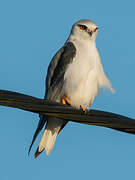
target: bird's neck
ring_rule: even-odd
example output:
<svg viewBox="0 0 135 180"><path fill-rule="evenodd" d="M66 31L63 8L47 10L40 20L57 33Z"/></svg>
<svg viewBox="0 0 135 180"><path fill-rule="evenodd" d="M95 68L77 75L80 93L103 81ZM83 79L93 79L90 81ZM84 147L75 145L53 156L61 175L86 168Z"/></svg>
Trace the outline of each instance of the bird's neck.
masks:
<svg viewBox="0 0 135 180"><path fill-rule="evenodd" d="M86 47L88 48L93 47L91 48L96 48L96 45L95 40L83 39L79 37L74 35L73 33L73 35L71 34L68 39L67 42L70 42L68 41L73 42L76 46L80 45L79 46L87 48Z"/></svg>

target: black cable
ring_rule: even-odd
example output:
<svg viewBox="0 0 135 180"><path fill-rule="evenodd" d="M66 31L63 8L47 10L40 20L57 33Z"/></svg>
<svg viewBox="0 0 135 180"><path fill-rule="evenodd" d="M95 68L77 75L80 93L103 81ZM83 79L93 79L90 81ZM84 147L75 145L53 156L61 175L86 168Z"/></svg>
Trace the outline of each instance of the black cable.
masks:
<svg viewBox="0 0 135 180"><path fill-rule="evenodd" d="M5 106L16 108L17 108L35 113L42 114L44 115L57 117L69 121L91 125L101 126L105 127L110 128L128 133L135 134L135 120L124 116L108 112L96 110L91 110L84 112L83 112L72 107L67 105L64 105L60 103L53 102L46 100L23 94L4 90L0 90L0 105Z"/></svg>

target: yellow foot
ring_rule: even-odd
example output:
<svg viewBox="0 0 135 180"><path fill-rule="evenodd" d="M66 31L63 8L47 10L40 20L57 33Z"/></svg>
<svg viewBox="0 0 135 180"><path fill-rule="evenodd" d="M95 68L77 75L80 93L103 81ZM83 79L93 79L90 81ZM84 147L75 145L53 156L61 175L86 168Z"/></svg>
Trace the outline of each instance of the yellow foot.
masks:
<svg viewBox="0 0 135 180"><path fill-rule="evenodd" d="M84 112L86 111L86 107L84 105L80 105L80 109Z"/></svg>
<svg viewBox="0 0 135 180"><path fill-rule="evenodd" d="M63 104L66 104L71 105L71 101L68 97L64 96L63 96L61 100Z"/></svg>

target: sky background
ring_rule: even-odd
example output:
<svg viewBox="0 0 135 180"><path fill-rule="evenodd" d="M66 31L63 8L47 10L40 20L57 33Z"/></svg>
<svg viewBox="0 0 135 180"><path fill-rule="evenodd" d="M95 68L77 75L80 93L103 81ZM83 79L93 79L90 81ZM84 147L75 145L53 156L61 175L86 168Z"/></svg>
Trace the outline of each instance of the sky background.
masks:
<svg viewBox="0 0 135 180"><path fill-rule="evenodd" d="M111 81L116 93L112 94L106 90L101 92L99 96L95 100L92 108L112 112L135 118L135 98L134 94L135 90L135 44L135 13L134 9L135 5L134 1L115 0L111 1L104 0L100 1L94 0L95 1L85 0L81 1L77 0L73 1L70 0L66 1L59 0L55 1L49 0L22 0L0 0L0 89L4 89L43 98L45 89L45 78L48 65L55 52L63 45L69 34L72 24L80 19L90 19L96 22L99 27L99 31L97 39L97 45L105 71ZM134 178L135 166L135 136L109 129L72 123L68 123L57 139L55 146L50 156L46 156L44 152L35 160L33 155L38 145L41 135L39 137L33 147L30 156L28 156L28 149L38 122L38 115L20 110L0 106L0 180L7 180L11 179L18 180L30 179L34 180L41 179L78 179L76 180L89 179L95 180L102 179L107 180L120 179L125 180Z"/></svg>

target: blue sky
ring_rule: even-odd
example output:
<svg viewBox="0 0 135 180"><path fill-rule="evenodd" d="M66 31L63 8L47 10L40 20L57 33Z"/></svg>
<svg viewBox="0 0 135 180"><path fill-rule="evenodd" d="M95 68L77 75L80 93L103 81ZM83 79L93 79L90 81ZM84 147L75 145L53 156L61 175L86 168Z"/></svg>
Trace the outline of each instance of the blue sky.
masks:
<svg viewBox="0 0 135 180"><path fill-rule="evenodd" d="M101 92L99 96L95 100L92 108L114 112L134 118L135 110L134 105L135 99L134 95L135 89L134 77L135 73L134 69L135 65L135 48L134 44L135 40L135 13L134 9L135 5L135 1L124 1L120 0L109 1L105 0L99 1L70 1L72 0L64 1L59 0L55 1L48 0L44 1L26 0L20 1L16 0L1 0L0 5L0 89L4 89L19 92L38 97L43 97L45 89L45 77L48 64L55 52L63 45L69 34L72 24L77 20L86 18L95 21L99 27L99 31L97 39L97 47L99 51L105 71L117 93L113 94L105 90ZM54 149L50 156L46 156L43 152L36 161L33 156L41 136L37 139L30 156L26 155L38 122L38 115L19 110L0 106L0 113L0 179L5 180L13 179L16 180L33 179L31 180L44 179L91 179L102 179L106 180L121 179L126 180L134 177L135 165L135 136L116 131L109 129L72 123L68 123L58 138Z"/></svg>

